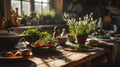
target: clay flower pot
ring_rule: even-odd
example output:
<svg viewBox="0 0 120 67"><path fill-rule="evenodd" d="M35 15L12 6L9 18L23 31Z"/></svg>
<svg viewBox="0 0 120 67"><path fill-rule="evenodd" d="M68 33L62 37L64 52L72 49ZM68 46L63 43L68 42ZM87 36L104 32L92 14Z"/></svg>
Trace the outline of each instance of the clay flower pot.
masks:
<svg viewBox="0 0 120 67"><path fill-rule="evenodd" d="M85 43L87 39L88 35L77 35L76 37L77 43L81 44L85 44Z"/></svg>

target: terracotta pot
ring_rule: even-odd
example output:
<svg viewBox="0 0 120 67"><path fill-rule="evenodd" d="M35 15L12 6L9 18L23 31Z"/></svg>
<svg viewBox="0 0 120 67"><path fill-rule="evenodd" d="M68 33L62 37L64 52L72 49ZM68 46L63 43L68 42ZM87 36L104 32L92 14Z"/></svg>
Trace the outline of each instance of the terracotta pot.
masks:
<svg viewBox="0 0 120 67"><path fill-rule="evenodd" d="M77 43L81 44L85 44L86 40L88 36L89 35L77 35L76 37Z"/></svg>
<svg viewBox="0 0 120 67"><path fill-rule="evenodd" d="M51 47L55 45L55 42L49 42L44 45L47 47Z"/></svg>

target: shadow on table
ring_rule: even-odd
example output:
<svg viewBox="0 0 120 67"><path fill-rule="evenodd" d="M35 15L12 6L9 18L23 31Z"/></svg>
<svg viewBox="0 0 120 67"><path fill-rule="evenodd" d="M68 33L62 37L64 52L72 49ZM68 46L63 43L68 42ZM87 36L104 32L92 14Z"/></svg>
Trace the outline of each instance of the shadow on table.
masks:
<svg viewBox="0 0 120 67"><path fill-rule="evenodd" d="M56 60L60 60L58 59L65 61L67 63L71 62L73 60L70 60L64 52L63 50L63 52L58 50L44 49L46 50L36 49L38 50L33 50L33 55L36 57L41 59L43 63L49 67L50 67L49 62L55 61Z"/></svg>
<svg viewBox="0 0 120 67"><path fill-rule="evenodd" d="M33 62L29 60L25 59L6 59L8 60L4 59L1 59L0 62L0 67L37 67L36 63Z"/></svg>

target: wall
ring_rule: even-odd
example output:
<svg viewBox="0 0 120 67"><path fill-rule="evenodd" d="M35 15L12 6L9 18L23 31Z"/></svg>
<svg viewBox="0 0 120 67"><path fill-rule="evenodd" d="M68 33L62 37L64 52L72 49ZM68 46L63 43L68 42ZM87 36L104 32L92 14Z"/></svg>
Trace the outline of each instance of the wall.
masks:
<svg viewBox="0 0 120 67"><path fill-rule="evenodd" d="M6 18L9 20L10 20L10 11L11 5L10 7L11 3L11 0L4 0L4 5L5 11L4 9L5 14L4 12Z"/></svg>
<svg viewBox="0 0 120 67"><path fill-rule="evenodd" d="M88 14L92 12L94 13L95 18L98 18L100 15L100 10L102 12L100 8L101 2L104 0L63 0L63 12L69 13L71 17L76 17L74 18L78 17L77 18L85 16L87 14Z"/></svg>
<svg viewBox="0 0 120 67"><path fill-rule="evenodd" d="M4 15L4 0L0 0L0 13L3 17Z"/></svg>
<svg viewBox="0 0 120 67"><path fill-rule="evenodd" d="M0 13L3 15L1 16L5 16L9 21L10 19L10 7L11 1L9 0L0 0Z"/></svg>

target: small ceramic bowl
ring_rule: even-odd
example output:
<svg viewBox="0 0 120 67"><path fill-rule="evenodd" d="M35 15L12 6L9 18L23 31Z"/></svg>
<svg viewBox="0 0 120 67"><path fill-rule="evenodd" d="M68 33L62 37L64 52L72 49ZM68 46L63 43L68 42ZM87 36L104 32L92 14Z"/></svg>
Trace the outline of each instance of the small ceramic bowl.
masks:
<svg viewBox="0 0 120 67"><path fill-rule="evenodd" d="M57 36L58 44L63 45L66 43L67 39L67 37L63 36Z"/></svg>

